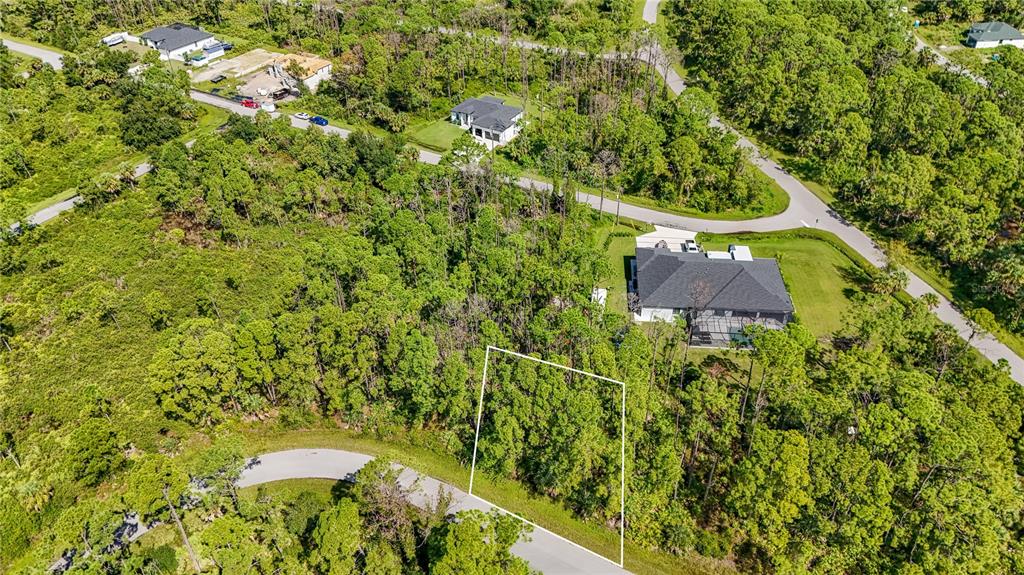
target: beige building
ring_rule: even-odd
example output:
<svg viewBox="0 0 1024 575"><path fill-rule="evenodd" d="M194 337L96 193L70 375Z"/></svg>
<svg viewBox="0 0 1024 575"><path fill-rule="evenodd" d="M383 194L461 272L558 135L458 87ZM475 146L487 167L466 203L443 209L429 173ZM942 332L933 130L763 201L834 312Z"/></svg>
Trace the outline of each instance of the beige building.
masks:
<svg viewBox="0 0 1024 575"><path fill-rule="evenodd" d="M314 55L297 53L298 54L283 54L274 59L272 66L278 66L285 72L290 74L297 64L298 68L302 72L301 77L297 79L303 82L310 91L315 92L321 81L329 78L332 72L332 65L330 61Z"/></svg>

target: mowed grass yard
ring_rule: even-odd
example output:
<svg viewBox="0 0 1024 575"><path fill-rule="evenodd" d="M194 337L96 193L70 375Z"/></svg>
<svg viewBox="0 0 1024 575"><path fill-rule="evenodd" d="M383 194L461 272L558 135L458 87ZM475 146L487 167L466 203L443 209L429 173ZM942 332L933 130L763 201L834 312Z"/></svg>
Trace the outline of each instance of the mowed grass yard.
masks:
<svg viewBox="0 0 1024 575"><path fill-rule="evenodd" d="M447 115L434 121L414 125L407 129L405 133L412 142L419 145L438 152L444 152L450 150L455 139L466 131L451 123ZM526 110L525 119L527 121L538 113L536 106L531 102L524 103L521 97L508 94L493 92L483 92L474 97L490 96L502 99L506 105L520 107Z"/></svg>
<svg viewBox="0 0 1024 575"><path fill-rule="evenodd" d="M700 234L698 241L705 250L726 250L729 244L748 245L755 257L779 258L781 272L793 299L797 318L818 337L828 337L841 326L842 315L852 305L852 296L860 291L862 283L868 279L867 273L860 265L829 242L815 237L802 237L799 232L775 232L775 233L724 235ZM600 239L604 242L608 267L598 287L608 288L607 306L610 311L626 314L626 285L629 259L635 256L635 236L644 233L628 225L620 225L602 230Z"/></svg>
<svg viewBox="0 0 1024 575"><path fill-rule="evenodd" d="M868 277L867 273L860 265L827 241L809 237L801 237L788 231L762 234L722 235L701 234L697 239L703 248L711 250L726 250L729 244L740 244L749 246L754 257L778 258L782 274L791 295L799 321L818 337L826 337L841 327L843 313L851 307L853 295L862 290L860 286Z"/></svg>
<svg viewBox="0 0 1024 575"><path fill-rule="evenodd" d="M450 150L455 139L466 131L447 120L447 117L439 120L419 126L413 129L409 135L410 140L417 144L439 152Z"/></svg>
<svg viewBox="0 0 1024 575"><path fill-rule="evenodd" d="M607 263L605 273L599 281L598 288L604 288L608 290L606 305L607 310L624 315L628 313L626 297L627 293L628 268L629 260L635 256L635 236L652 230L639 225L628 224L611 225L598 231L598 246L605 246L606 259Z"/></svg>

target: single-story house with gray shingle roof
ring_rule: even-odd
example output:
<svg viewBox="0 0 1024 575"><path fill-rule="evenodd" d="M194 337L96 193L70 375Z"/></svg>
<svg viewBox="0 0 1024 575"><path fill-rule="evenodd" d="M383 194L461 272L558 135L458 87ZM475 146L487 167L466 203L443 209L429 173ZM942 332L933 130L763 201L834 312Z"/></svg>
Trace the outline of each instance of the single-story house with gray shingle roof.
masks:
<svg viewBox="0 0 1024 575"><path fill-rule="evenodd" d="M188 54L220 43L213 35L200 29L180 23L175 23L168 26L157 27L142 34L139 38L143 44L159 51L161 60L185 60Z"/></svg>
<svg viewBox="0 0 1024 575"><path fill-rule="evenodd" d="M1004 22L982 22L972 25L968 32L966 43L971 48L992 48L1004 45L1011 45L1024 49L1024 35L1014 27Z"/></svg>
<svg viewBox="0 0 1024 575"><path fill-rule="evenodd" d="M467 130L479 141L490 149L507 143L517 136L520 130L520 122L523 118L524 110L518 107L505 105L503 100L490 96L486 96L478 98L469 98L452 108L450 115L451 122Z"/></svg>
<svg viewBox="0 0 1024 575"><path fill-rule="evenodd" d="M632 285L632 307L636 321L672 321L678 316L683 316L691 328L691 339L694 344L725 346L734 341L744 342L743 331L747 326L757 324L770 329L781 329L793 318L794 307L776 260L767 258L753 258L745 246L731 246L729 252L694 253L670 250L666 247L657 246L652 248L637 247Z"/></svg>

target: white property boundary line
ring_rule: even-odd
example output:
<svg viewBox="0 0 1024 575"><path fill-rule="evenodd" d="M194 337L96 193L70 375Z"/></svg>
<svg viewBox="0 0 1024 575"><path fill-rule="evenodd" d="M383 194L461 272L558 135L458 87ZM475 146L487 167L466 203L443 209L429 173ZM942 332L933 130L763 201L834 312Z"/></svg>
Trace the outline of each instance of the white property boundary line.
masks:
<svg viewBox="0 0 1024 575"><path fill-rule="evenodd" d="M535 528L540 529L574 546L620 567L624 569L625 477L625 411L626 387L624 382L569 367L508 350L488 345L485 351L485 361L478 405L478 410L470 478L468 494ZM620 471L620 559L618 563L606 557L572 541L493 503L473 494L473 486L477 453L482 417L484 395L487 378L487 372L490 354L492 350L582 375L591 377L621 386L622 391L621 400L621 423L620 434L621 438L620 457L621 466Z"/></svg>

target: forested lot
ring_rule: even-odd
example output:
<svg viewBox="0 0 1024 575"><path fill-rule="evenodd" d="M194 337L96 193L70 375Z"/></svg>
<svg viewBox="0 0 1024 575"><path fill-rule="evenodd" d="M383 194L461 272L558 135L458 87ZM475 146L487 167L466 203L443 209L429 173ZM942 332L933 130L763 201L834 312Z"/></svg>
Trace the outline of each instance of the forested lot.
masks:
<svg viewBox="0 0 1024 575"><path fill-rule="evenodd" d="M59 223L6 239L0 250L0 433L0 567L9 572L37 572L68 548L100 550L75 569L139 572L189 565L186 553L105 549L122 511L133 509L163 520L190 475L220 486L185 522L203 560L214 572L247 557L254 572L330 570L319 554L444 573L426 528L458 529L408 509L411 528L390 539L370 522L376 508L356 494L341 494L326 513L321 538L279 527L296 509L235 502L229 484L244 449L222 447L232 423L262 421L266 430L340 426L385 441L409 431L433 438L429 445L466 464L472 447L475 399L486 345L499 345L627 381L627 537L632 544L670 554L720 557L743 572L916 573L1010 573L1022 571L1021 390L1007 375L978 359L950 328L936 322L923 303L895 301L883 284L857 301L834 337L816 340L801 326L757 336L751 361L686 349L683 326L638 327L590 303L590 291L607 270L600 235L609 222L557 194L532 193L505 185L510 168L500 161L461 174L461 165L419 166L400 139L355 134L348 142L259 117L255 123L234 117L223 134L200 137L191 151L176 143L155 151L155 172L139 182L111 177L86 188L87 207ZM905 32L845 3L808 27L782 2L767 14L751 3L723 4L710 20L700 57L733 58L743 76L709 72L708 91L755 126L783 142L818 141L809 151L847 200L914 245L936 250L956 266L959 251L942 243L970 239L966 218L996 238L964 246L980 258L1018 245L1006 208L1021 205L1013 184L1019 150L1010 103L919 64L905 48ZM441 4L343 4L340 20L274 3L43 3L17 4L10 19L36 39L83 52L107 29L181 18L311 50L319 42L353 72L334 81L336 105L377 125L388 113L425 114L462 96L436 92L434 42L478 66L449 85L470 95L490 84L503 54L494 44L425 33L411 18ZM518 157L581 181L596 159L614 157L620 166L613 182L592 167L591 183L612 188L666 170L646 193L694 194L742 180L724 135L698 131L712 101L698 92L663 103L646 70L565 54L527 58L546 95L545 118L525 131ZM596 389L570 393L559 378L522 372L485 421L483 467L565 505L583 521L617 530L615 420L597 416L605 402ZM356 534L327 535L357 515L363 520L362 550L334 552L331 541L351 543ZM480 548L475 562L517 572L500 545ZM836 77L863 88L864 108L850 107L845 90L830 85ZM87 78L102 68L98 54L64 76ZM601 100L601 74L630 97ZM511 72L496 88L521 94L522 77ZM754 36L767 48L794 45L784 57L755 50ZM406 72L429 85L383 83ZM691 18L715 7L706 2L683 7ZM888 170L895 157L907 162L898 181ZM682 169L695 150L713 159ZM916 185L920 166L931 166L929 185ZM266 9L266 22L233 18ZM830 116L809 104L838 101ZM509 530L494 519L476 518L489 529ZM729 22L745 22L733 36L722 36ZM815 15L827 5L806 3L801 12ZM408 555L409 538L429 551ZM875 97L884 80L893 100ZM539 432L535 413L551 414ZM782 60L804 71L792 78Z"/></svg>
<svg viewBox="0 0 1024 575"><path fill-rule="evenodd" d="M916 12L929 15L940 21L952 19L968 22L973 22L985 20L996 20L1006 22L1018 27L1024 25L1024 4L1017 0L920 0L914 3Z"/></svg>
<svg viewBox="0 0 1024 575"><path fill-rule="evenodd" d="M668 3L668 27L694 76L715 95L727 117L742 126L753 129L784 150L796 155L802 174L834 188L843 209L875 228L879 235L895 242L892 251L898 258L902 243L932 259L956 281L956 296L992 312L982 315L990 326L996 319L1010 330L1024 333L1024 245L1019 234L1024 211L1021 165L1022 145L1019 69L1021 55L1010 49L1006 61L993 64L992 90L928 64L928 58L912 51L913 43L904 17L885 2L709 1Z"/></svg>
<svg viewBox="0 0 1024 575"><path fill-rule="evenodd" d="M72 4L56 2L16 2L8 19L11 32L75 51L89 49L106 33L127 28L135 32L171 21L188 21L251 43L313 51L334 59L334 77L320 87L318 94L303 97L301 107L347 124L406 134L447 117L452 106L465 98L491 92L526 101L527 125L522 135L502 155L527 171L612 193L621 192L704 213L766 214L780 209L767 179L749 164L745 152L735 147L735 136L706 126L714 103L697 89L679 101L671 100L654 69L638 64L628 53L652 42L652 36L625 32L633 26L627 19L605 19L604 12L624 13L630 2L509 2L502 6L470 2L350 1L300 7L277 2L217 1L193 3L167 2L80 2ZM500 45L491 38L437 32L439 26L473 31L502 20L504 34L538 25L538 18L548 23L536 30L546 30L560 22L562 40L575 34L591 35L589 22L617 22L616 47L627 54L617 58L600 58L598 42L585 53L540 51ZM566 17L565 13L600 15Z"/></svg>
<svg viewBox="0 0 1024 575"><path fill-rule="evenodd" d="M273 429L337 424L385 441L408 430L436 438L430 445L468 465L472 447L475 399L486 344L515 349L627 382L626 538L643 548L728 559L741 571L992 573L1021 571L1021 390L1007 375L976 357L949 327L936 322L921 302L902 303L883 294L862 295L834 337L818 341L799 325L757 336L751 362L691 352L684 344L685 326L659 325L644 330L590 303L589 293L607 264L595 238L608 221L557 194L533 193L503 184L505 175L489 163L461 174L459 165L419 165L398 142L355 133L348 141L259 116L255 123L234 117L223 134L201 137L190 151L175 143L158 150L153 175L99 197L67 223L38 228L5 243L0 424L3 430L0 505L5 569L16 574L46 566L77 537L102 543L120 510L138 509L148 518L168 518L160 485L180 490L187 475L226 485L240 453L206 449L232 422L262 420ZM560 501L583 521L618 529L616 418L600 417L603 391L566 388L564 381L538 372L535 383L489 408L482 435L485 473L516 479L537 493ZM203 542L227 530L252 557L272 557L252 569L272 573L278 556L269 528L232 502L228 498L189 519L188 529ZM159 560L112 550L81 567ZM200 552L207 561L227 559L213 542ZM551 414L541 427L533 413ZM369 560L369 543L355 561ZM526 372L508 381L529 383Z"/></svg>
<svg viewBox="0 0 1024 575"><path fill-rule="evenodd" d="M187 78L159 66L149 69L139 79L125 78L131 60L126 53L92 48L79 57L68 56L66 70L58 72L34 60L22 70L27 76L16 72L14 56L4 47L0 47L0 163L0 224L5 226L23 217L25 209L56 195L69 197L93 186L104 187L109 179L135 167L123 163L132 152L143 151L182 134L196 124L201 111L186 96Z"/></svg>

